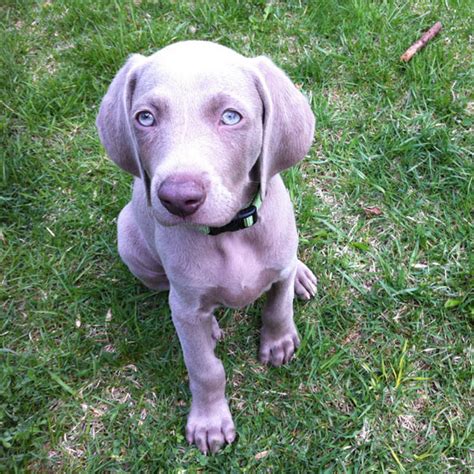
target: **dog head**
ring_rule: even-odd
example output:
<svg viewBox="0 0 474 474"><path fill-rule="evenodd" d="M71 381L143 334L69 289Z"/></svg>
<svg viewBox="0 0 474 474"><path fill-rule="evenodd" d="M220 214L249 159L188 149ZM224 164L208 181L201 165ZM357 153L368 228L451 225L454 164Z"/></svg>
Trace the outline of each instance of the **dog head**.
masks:
<svg viewBox="0 0 474 474"><path fill-rule="evenodd" d="M171 45L148 57L132 55L113 80L102 102L97 119L99 134L110 158L126 171L144 180L154 216L163 225L186 223L218 227L228 223L242 207L248 205L259 186L263 195L272 176L302 160L311 145L314 131L314 117L307 101L285 74L266 57L246 58L227 48L210 42L186 41Z"/></svg>

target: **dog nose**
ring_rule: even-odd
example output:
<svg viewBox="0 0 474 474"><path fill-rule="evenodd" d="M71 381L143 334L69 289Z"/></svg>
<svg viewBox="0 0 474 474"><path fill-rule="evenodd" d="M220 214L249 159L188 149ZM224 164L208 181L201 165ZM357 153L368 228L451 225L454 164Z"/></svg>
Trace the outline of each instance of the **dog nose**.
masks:
<svg viewBox="0 0 474 474"><path fill-rule="evenodd" d="M158 190L158 196L163 206L172 214L184 217L194 214L204 202L206 198L206 194L204 185L200 179L193 177L179 175L169 177L163 181Z"/></svg>

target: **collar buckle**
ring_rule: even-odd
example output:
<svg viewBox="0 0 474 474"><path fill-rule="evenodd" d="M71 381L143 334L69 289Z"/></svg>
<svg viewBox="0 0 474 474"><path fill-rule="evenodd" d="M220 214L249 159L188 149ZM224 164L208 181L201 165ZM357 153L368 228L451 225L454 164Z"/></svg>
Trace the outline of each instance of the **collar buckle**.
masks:
<svg viewBox="0 0 474 474"><path fill-rule="evenodd" d="M248 228L257 223L258 219L258 210L262 204L262 197L259 189L253 200L249 206L239 211L235 217L226 225L219 227L215 227L199 226L198 229L201 233L208 235L218 235L225 232L232 232Z"/></svg>
<svg viewBox="0 0 474 474"><path fill-rule="evenodd" d="M251 205L243 210L240 210L234 219L226 225L221 227L210 227L209 230L208 235L218 235L225 232L231 232L236 231L247 228L253 226L257 222L258 218L257 209L255 205Z"/></svg>

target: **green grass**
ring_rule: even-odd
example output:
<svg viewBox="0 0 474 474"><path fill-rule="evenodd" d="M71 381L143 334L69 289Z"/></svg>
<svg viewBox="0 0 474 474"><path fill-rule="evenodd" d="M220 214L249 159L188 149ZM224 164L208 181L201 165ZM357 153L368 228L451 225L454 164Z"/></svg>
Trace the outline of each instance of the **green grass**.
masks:
<svg viewBox="0 0 474 474"><path fill-rule="evenodd" d="M472 472L472 327L473 316L472 269L472 149L472 6L469 1L389 1L253 2L121 1L2 2L0 51L1 205L2 316L0 322L0 471L67 472L239 472ZM145 290L120 261L116 250L116 216L130 197L130 178L106 159L93 124L98 105L114 74L131 52L149 53L169 43L189 37L217 41L248 55L268 54L309 94L318 122L314 145L306 162L284 174L295 204L301 239L300 253L319 278L318 296L309 304L296 303L296 320L303 342L295 362L281 369L263 369L256 360L261 302L240 312L220 312L226 338L216 349L227 370L228 392L240 439L217 455L206 458L184 441L184 428L190 395L180 348L171 323L166 296ZM406 66L398 61L403 51L437 20L443 21L444 31Z"/></svg>

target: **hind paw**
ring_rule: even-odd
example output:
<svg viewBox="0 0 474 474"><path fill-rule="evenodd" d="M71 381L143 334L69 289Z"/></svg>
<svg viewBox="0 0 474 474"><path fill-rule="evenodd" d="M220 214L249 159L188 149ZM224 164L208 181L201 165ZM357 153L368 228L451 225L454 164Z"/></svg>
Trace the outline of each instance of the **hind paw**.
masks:
<svg viewBox="0 0 474 474"><path fill-rule="evenodd" d="M317 289L317 279L313 273L305 264L300 261L298 261L296 274L295 279L295 293L300 299L307 300L315 296Z"/></svg>

